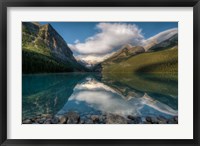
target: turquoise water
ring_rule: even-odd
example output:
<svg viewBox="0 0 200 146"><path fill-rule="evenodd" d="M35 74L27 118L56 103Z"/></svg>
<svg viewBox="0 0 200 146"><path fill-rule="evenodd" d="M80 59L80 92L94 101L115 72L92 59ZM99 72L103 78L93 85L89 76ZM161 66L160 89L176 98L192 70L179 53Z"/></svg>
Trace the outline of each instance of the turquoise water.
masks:
<svg viewBox="0 0 200 146"><path fill-rule="evenodd" d="M34 117L40 114L50 114L54 115L59 114L64 114L70 111L74 111L80 114L80 116L85 117L89 114L93 114L110 113L117 114L123 116L131 115L136 116L144 117L149 116L163 116L167 118L178 115L178 95L172 95L170 91L162 94L157 92L157 90L149 92L143 88L143 91L136 88L132 88L129 86L123 85L118 82L112 80L108 82L102 79L101 75L97 74L81 73L67 73L65 74L45 74L23 75L22 80L22 115L23 119ZM174 83L166 82L167 86L170 86L171 83L173 87L178 89L178 85L174 85Z"/></svg>

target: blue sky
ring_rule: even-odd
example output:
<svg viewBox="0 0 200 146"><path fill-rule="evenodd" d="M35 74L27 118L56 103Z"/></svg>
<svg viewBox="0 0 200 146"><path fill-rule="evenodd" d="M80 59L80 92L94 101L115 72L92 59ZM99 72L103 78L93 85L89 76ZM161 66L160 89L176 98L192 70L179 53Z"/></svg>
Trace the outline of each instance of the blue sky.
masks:
<svg viewBox="0 0 200 146"><path fill-rule="evenodd" d="M100 31L96 28L96 25L100 22L40 22L41 24L45 24L50 23L56 30L64 39L68 44L73 44L76 39L77 41L77 39L81 42L83 42L89 37L94 35ZM178 23L176 22L124 22L122 23L131 24L136 24L142 31L143 36L147 39L159 33L160 32L167 30L167 29L176 28L178 27ZM111 22L114 23L120 23L118 22Z"/></svg>
<svg viewBox="0 0 200 146"><path fill-rule="evenodd" d="M151 44L158 43L165 40L178 33L178 22L39 22L43 25L44 24L50 23L54 28L64 39L67 43L69 47L73 52L73 55L77 58L87 62L99 62L107 58L123 46L129 44L133 46L143 46L146 51Z"/></svg>

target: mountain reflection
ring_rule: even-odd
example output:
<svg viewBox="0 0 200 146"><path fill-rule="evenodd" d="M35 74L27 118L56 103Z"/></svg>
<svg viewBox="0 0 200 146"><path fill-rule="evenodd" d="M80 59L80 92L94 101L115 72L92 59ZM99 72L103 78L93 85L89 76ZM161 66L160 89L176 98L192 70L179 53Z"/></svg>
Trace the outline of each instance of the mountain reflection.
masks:
<svg viewBox="0 0 200 146"><path fill-rule="evenodd" d="M22 102L23 106L22 113L23 119L34 117L41 114L46 114L57 115L64 114L70 111L76 112L82 117L86 117L89 115L100 115L109 113L118 115L126 117L128 115L143 117L151 116L156 117L162 116L168 118L175 116L177 116L178 112L177 96L169 94L166 92L163 94L155 92L148 92L141 90L136 89L115 80L103 80L100 75L92 74L77 73L69 74L49 74L27 75L23 75L23 93L22 91L23 98ZM170 86L169 84L166 85Z"/></svg>
<svg viewBox="0 0 200 146"><path fill-rule="evenodd" d="M129 115L140 116L142 117L151 115L154 116L177 116L177 110L172 108L168 105L157 100L146 93L136 90L132 89L132 90L128 87L126 88L125 86L121 87L113 84L114 88L111 87L96 79L92 76L88 76L74 87L72 95L69 98L67 102L63 107L57 114L64 114L70 111L75 111L83 115L85 114L92 113L94 114L98 112L103 113L110 113L125 116Z"/></svg>

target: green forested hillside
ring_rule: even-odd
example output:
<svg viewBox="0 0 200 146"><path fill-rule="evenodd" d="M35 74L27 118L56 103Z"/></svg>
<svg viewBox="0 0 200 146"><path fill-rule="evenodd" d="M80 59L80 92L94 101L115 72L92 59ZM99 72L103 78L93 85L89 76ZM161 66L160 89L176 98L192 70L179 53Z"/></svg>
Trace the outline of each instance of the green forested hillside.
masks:
<svg viewBox="0 0 200 146"><path fill-rule="evenodd" d="M50 24L42 25L35 23L27 22L23 22L22 25L22 72L25 73L32 73L53 72L67 72L82 71L86 71L87 69L78 63L74 57L72 52L63 39Z"/></svg>
<svg viewBox="0 0 200 146"><path fill-rule="evenodd" d="M164 73L177 72L178 70L178 50L177 46L165 50L154 52L149 52L140 54L136 56L134 56L126 60L116 63L110 62L106 62L102 63L103 71L104 72L112 72L129 73L127 72L136 73L140 72L147 73Z"/></svg>
<svg viewBox="0 0 200 146"><path fill-rule="evenodd" d="M171 48L159 51L153 52L148 52L137 55L130 58L117 63L111 62L105 62L101 64L103 76L103 80L107 82L118 82L122 84L126 85L135 89L142 90L148 92L154 92L162 94L169 93L172 95L176 96L178 93L177 88L175 88L178 84L178 50L177 46Z"/></svg>
<svg viewBox="0 0 200 146"><path fill-rule="evenodd" d="M63 64L59 62L58 62L54 59L49 56L44 55L40 53L35 52L27 49L23 49L22 53L22 57L23 73L39 73L46 72L44 73L53 72L72 72L74 71L72 66L70 65L72 64L65 65L67 64Z"/></svg>

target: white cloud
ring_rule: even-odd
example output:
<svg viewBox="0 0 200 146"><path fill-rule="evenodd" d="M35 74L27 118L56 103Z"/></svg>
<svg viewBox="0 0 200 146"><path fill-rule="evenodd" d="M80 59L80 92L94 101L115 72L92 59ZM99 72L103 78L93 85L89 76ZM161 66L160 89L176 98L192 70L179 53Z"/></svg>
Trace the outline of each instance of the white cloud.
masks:
<svg viewBox="0 0 200 146"><path fill-rule="evenodd" d="M100 23L95 27L100 31L94 35L89 37L82 44L79 40L75 40L74 44L69 44L69 46L74 53L75 57L79 60L81 60L90 64L96 64L103 61L113 54L116 50L121 48L123 45L130 44L134 46L135 46L139 45L144 47L146 51L151 47L156 44L161 42L169 38L175 34L178 33L178 29L176 28L171 29L161 32L154 36L147 39L145 39L141 31L143 31L142 30L138 28L138 26L134 24L118 23Z"/></svg>
<svg viewBox="0 0 200 146"><path fill-rule="evenodd" d="M87 104L86 106L90 107L98 111L109 113L117 114L125 116L128 115L141 115L141 111L147 108L148 108L147 112L151 113L152 111L156 110L155 115L159 114L160 116L160 112L161 112L165 114L177 116L177 111L173 109L169 106L163 103L159 102L160 101L155 102L155 100L145 93L143 97L139 98L135 98L135 96L131 96L132 98L128 101L123 99L127 99L126 97L119 92L102 83L101 83L93 78L89 77L88 77L80 83L75 86L73 94L69 97L68 101L64 106L58 113L59 114L63 114L71 110L72 106L70 106L70 103ZM82 109L81 106L77 106L76 109L77 111L84 112L85 109Z"/></svg>
<svg viewBox="0 0 200 146"><path fill-rule="evenodd" d="M169 29L165 31L161 32L154 36L149 38L150 39L144 40L144 44L143 45L146 51L147 50L152 46L152 45L157 44L169 38L178 33L178 29L176 28L172 28L174 29Z"/></svg>
<svg viewBox="0 0 200 146"><path fill-rule="evenodd" d="M136 25L132 24L118 23L100 23L96 26L99 31L97 34L86 39L84 43L77 43L74 45L69 45L72 50L78 54L101 54L106 54L120 47L125 44L129 43L135 45L140 45L143 39L143 35L141 33L141 29L139 29Z"/></svg>

